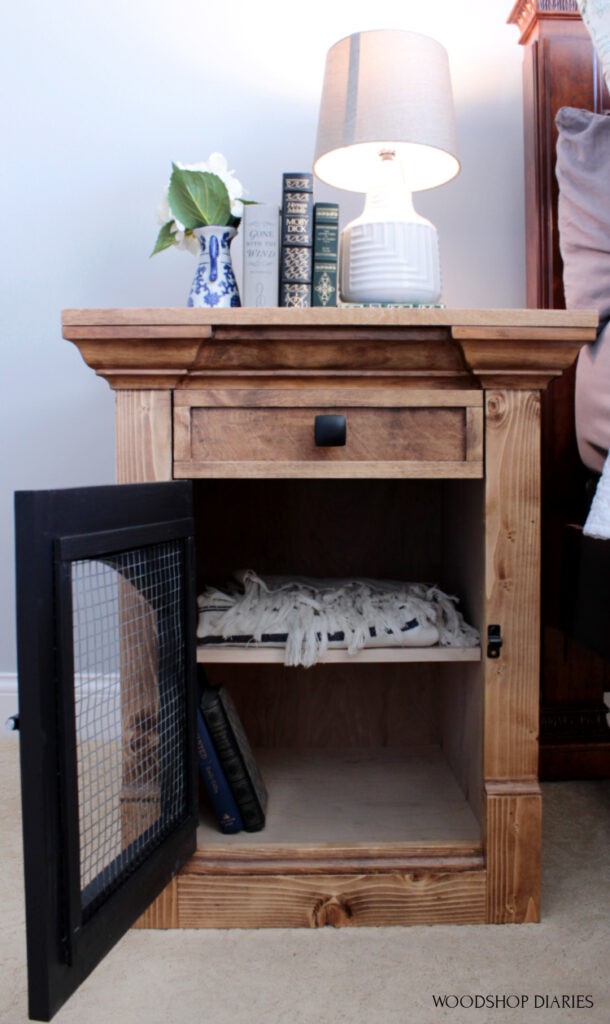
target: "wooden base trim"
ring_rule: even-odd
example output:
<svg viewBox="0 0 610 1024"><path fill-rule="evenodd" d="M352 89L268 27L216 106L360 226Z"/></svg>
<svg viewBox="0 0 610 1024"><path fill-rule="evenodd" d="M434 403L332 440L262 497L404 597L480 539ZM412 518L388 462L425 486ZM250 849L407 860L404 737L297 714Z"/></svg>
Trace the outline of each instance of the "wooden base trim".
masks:
<svg viewBox="0 0 610 1024"><path fill-rule="evenodd" d="M297 847L293 849L264 845L236 850L230 846L205 850L198 850L183 869L181 874L194 875L265 875L364 874L426 872L439 873L479 870L485 868L481 844L472 842L449 842L442 844L437 842L433 844L393 844L377 848L363 845L361 849L352 845L348 847Z"/></svg>
<svg viewBox="0 0 610 1024"><path fill-rule="evenodd" d="M512 923L537 922L540 918L540 855L541 833L541 799L537 783L526 780L522 783L505 780L487 785L487 879L488 883L487 906L487 923ZM517 793L508 791L517 787Z"/></svg>
<svg viewBox="0 0 610 1024"><path fill-rule="evenodd" d="M178 906L179 928L275 927L372 926L431 924L485 923L485 871L478 870L459 873L434 874L413 872L406 874L292 876L288 875L230 877L181 875L178 879Z"/></svg>

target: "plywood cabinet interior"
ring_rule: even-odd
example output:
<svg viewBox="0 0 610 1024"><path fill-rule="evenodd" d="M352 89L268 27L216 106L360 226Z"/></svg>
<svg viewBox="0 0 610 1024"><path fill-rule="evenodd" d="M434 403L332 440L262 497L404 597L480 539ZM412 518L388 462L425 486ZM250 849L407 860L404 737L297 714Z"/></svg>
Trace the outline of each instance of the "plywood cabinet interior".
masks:
<svg viewBox="0 0 610 1024"><path fill-rule="evenodd" d="M335 650L313 669L285 668L278 650L203 648L197 655L212 680L225 682L235 699L269 787L269 817L264 831L223 837L202 809L197 853L140 922L149 927L293 926L532 921L539 919L540 795L537 779L539 635L539 393L574 360L580 344L594 336L596 317L587 313L426 309L242 310L150 310L66 310L63 334L78 345L86 361L117 390L117 473L121 483L186 477L194 480L199 584L219 582L237 568L325 577L363 576L433 582L460 599L465 616L482 634L480 648L368 649L353 657ZM316 415L345 415L348 437L343 447L318 448L312 439ZM503 646L488 647L488 627L499 627Z"/></svg>

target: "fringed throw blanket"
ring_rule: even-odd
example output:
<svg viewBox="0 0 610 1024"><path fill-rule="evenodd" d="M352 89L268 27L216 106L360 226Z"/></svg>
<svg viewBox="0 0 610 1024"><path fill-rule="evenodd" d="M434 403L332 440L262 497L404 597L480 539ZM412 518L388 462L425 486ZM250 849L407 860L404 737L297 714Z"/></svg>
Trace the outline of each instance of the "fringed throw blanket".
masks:
<svg viewBox="0 0 610 1024"><path fill-rule="evenodd" d="M262 578L249 569L235 574L235 580L225 588L208 587L198 598L198 622L197 637L200 643L264 643L285 646L285 664L310 666L316 663L330 647L343 647L352 655L364 647L395 646L476 646L479 642L478 632L466 623L456 607L457 599L445 594L435 586L391 581L364 579L329 580L270 576Z"/></svg>

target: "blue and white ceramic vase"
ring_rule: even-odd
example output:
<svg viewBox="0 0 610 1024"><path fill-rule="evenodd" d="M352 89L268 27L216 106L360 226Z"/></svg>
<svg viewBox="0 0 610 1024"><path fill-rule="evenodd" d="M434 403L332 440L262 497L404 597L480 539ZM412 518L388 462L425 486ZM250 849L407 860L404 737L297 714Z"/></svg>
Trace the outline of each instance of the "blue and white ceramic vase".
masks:
<svg viewBox="0 0 610 1024"><path fill-rule="evenodd" d="M188 299L187 306L192 307L216 308L227 307L239 307L241 303L232 265L230 250L231 243L236 234L236 229L228 226L211 226L194 229L194 233L200 244L197 268Z"/></svg>

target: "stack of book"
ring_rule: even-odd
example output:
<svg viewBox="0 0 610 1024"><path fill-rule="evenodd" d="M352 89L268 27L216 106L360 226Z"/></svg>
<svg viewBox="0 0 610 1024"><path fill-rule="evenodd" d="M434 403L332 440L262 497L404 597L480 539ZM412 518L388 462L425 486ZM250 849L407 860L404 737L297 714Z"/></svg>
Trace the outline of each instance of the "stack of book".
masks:
<svg viewBox="0 0 610 1024"><path fill-rule="evenodd" d="M197 742L200 776L212 810L222 832L257 831L264 827L267 807L267 791L232 699L224 686L214 687L203 680L200 684L200 698L197 716Z"/></svg>
<svg viewBox="0 0 610 1024"><path fill-rule="evenodd" d="M244 306L287 306L291 307L336 306L339 228L339 204L313 201L313 175L308 172L287 173L282 176L282 208L269 204L253 204L245 206L242 225L243 243L243 272L242 301Z"/></svg>

